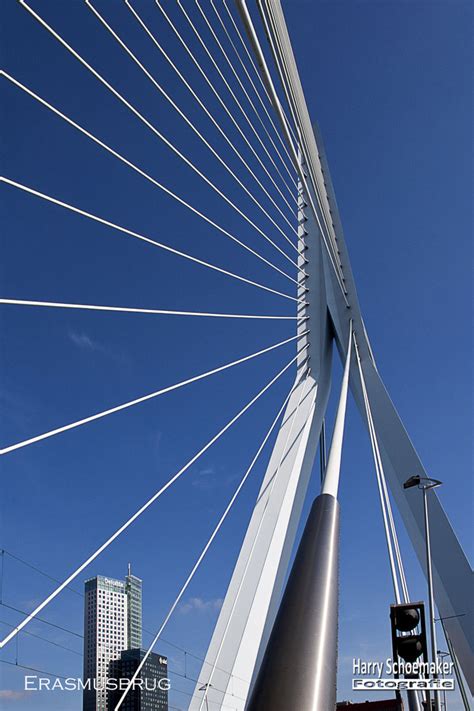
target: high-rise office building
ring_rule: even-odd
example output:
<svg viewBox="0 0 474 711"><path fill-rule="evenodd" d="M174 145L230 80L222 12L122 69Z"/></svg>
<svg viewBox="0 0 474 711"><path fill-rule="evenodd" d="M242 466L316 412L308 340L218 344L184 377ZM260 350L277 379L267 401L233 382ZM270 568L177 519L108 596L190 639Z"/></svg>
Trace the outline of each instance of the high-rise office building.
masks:
<svg viewBox="0 0 474 711"><path fill-rule="evenodd" d="M132 687L128 692L121 707L122 711L168 711L167 658L152 652L148 657ZM110 676L115 679L131 680L139 665L146 653L143 649L129 649L122 652L119 660L111 661ZM111 710L113 709L124 691L117 690L110 693L109 702Z"/></svg>
<svg viewBox="0 0 474 711"><path fill-rule="evenodd" d="M141 648L142 634L142 581L131 574L130 565L125 581L100 576L87 580L85 585L84 632L84 682L90 684L92 688L85 688L83 695L83 711L109 711L107 683L111 661L119 659L122 651L135 647Z"/></svg>
<svg viewBox="0 0 474 711"><path fill-rule="evenodd" d="M128 568L128 573L125 579L125 591L127 595L128 604L127 625L127 649L138 649L142 647L142 580L131 574L131 566L129 563Z"/></svg>
<svg viewBox="0 0 474 711"><path fill-rule="evenodd" d="M89 681L93 688L84 688L83 699L83 711L108 711L108 699L106 687L110 661L119 658L121 653L127 646L127 618L128 602L124 582L101 576L86 580L85 587L84 646L84 682Z"/></svg>

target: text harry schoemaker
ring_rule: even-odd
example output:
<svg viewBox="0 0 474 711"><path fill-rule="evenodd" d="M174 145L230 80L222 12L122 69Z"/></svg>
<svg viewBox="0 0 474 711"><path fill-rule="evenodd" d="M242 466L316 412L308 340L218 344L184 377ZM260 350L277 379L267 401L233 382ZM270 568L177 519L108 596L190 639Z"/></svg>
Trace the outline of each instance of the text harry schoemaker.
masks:
<svg viewBox="0 0 474 711"><path fill-rule="evenodd" d="M353 669L352 690L370 690L393 689L404 690L410 689L429 690L454 690L454 678L443 678L448 674L453 674L453 662L416 662L412 663L396 662L389 658L382 662L366 661L354 657L353 662ZM393 677L392 675L407 675L412 678L401 679ZM433 678L434 674L438 678Z"/></svg>
<svg viewBox="0 0 474 711"><path fill-rule="evenodd" d="M84 682L81 678L67 677L69 678L47 677L42 677L35 675L25 675L24 680L24 690L29 691L79 691L88 690L125 691L130 685L132 690L137 689L150 691L154 691L158 690L167 691L172 687L168 678L153 678L137 679L132 682L128 679L122 678L117 679L113 678L101 679L88 679Z"/></svg>

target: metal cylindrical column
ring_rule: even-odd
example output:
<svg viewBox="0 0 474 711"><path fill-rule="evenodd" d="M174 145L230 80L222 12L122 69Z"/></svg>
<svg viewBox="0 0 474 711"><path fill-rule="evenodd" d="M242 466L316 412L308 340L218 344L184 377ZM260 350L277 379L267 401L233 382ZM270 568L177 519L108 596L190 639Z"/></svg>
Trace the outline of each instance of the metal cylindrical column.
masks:
<svg viewBox="0 0 474 711"><path fill-rule="evenodd" d="M266 708L275 711L334 711L336 703L338 588L339 505L334 495L320 494L313 503L264 656L246 711L261 711Z"/></svg>
<svg viewBox="0 0 474 711"><path fill-rule="evenodd" d="M428 501L428 488L423 486L424 524L425 522L425 541L426 549L427 571L428 593L429 606L430 626L431 656L433 664L437 662L437 646L435 622L435 615L432 568L430 532L429 522ZM436 711L440 711L440 696L438 690L434 690L433 693L435 707ZM432 679L438 679L438 674L434 671Z"/></svg>

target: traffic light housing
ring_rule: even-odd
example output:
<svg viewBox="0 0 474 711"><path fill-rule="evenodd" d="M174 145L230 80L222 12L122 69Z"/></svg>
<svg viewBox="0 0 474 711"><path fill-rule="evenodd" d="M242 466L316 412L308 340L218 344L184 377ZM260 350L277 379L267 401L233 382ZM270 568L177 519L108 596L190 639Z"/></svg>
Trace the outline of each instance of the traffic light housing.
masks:
<svg viewBox="0 0 474 711"><path fill-rule="evenodd" d="M390 612L392 640L393 661L398 663L401 659L405 663L428 662L426 628L424 608L423 602L390 605ZM398 678L398 673L394 675Z"/></svg>

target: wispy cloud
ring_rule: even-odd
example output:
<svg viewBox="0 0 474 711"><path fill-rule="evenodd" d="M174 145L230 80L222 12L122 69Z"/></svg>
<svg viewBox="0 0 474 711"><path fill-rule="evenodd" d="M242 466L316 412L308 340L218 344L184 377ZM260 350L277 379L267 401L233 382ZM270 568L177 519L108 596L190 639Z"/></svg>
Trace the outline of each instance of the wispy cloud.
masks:
<svg viewBox="0 0 474 711"><path fill-rule="evenodd" d="M192 481L192 486L204 491L210 491L215 489L218 487L227 487L237 479L237 474L227 474L223 471L218 472L214 466L211 465L199 470Z"/></svg>
<svg viewBox="0 0 474 711"><path fill-rule="evenodd" d="M216 598L208 600L205 600L199 597L193 597L181 606L180 609L181 614L188 614L192 612L205 613L218 611L221 609L223 602L223 598Z"/></svg>
<svg viewBox="0 0 474 711"><path fill-rule="evenodd" d="M83 332L79 333L80 332L70 331L68 335L70 340L78 347L86 350L104 352L106 349L99 343L91 338L90 336Z"/></svg>
<svg viewBox="0 0 474 711"><path fill-rule="evenodd" d="M31 693L27 691L4 690L0 690L0 698L8 702L12 702L19 701L23 699Z"/></svg>
<svg viewBox="0 0 474 711"><path fill-rule="evenodd" d="M79 332L70 330L68 333L69 340L78 348L84 351L87 351L91 353L97 353L123 364L129 360L122 354L106 346L83 331Z"/></svg>
<svg viewBox="0 0 474 711"><path fill-rule="evenodd" d="M90 351L102 350L98 343L96 343L85 333L77 333L74 331L69 331L69 337L74 344L80 348L84 348Z"/></svg>

